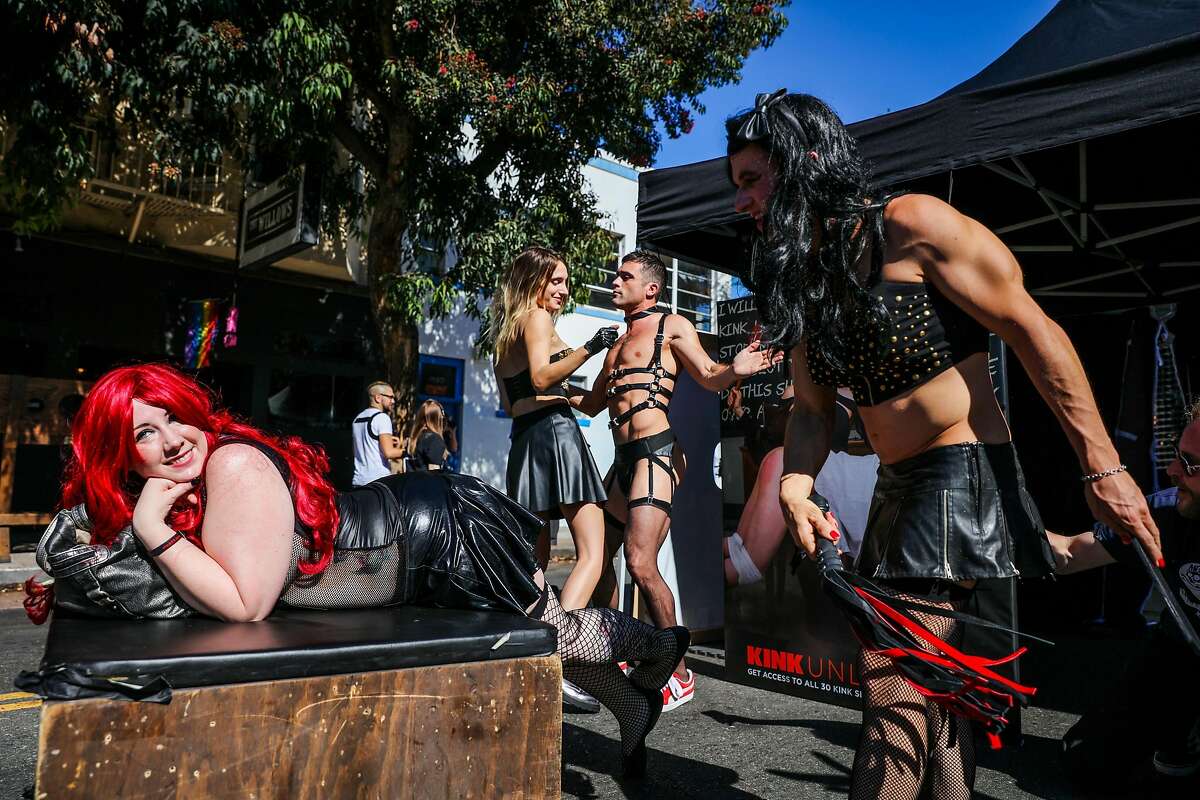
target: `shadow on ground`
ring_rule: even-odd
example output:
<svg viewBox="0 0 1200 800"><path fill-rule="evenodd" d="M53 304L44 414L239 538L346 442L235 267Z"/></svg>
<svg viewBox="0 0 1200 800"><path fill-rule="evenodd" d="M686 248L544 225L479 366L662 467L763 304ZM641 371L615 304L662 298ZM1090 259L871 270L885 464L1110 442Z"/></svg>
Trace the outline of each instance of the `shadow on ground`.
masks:
<svg viewBox="0 0 1200 800"><path fill-rule="evenodd" d="M758 800L758 796L734 787L739 778L738 772L732 769L668 753L651 748L646 778L636 781L616 781L625 798L707 797ZM563 721L563 766L562 795L579 798L600 798L591 776L581 770L616 776L620 770L620 747L618 741Z"/></svg>

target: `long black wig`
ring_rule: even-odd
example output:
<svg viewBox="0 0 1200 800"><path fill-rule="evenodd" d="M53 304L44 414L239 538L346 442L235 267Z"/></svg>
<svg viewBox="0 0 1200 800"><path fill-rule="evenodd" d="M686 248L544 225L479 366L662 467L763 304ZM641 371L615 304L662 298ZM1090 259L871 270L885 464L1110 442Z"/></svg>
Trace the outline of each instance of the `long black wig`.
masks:
<svg viewBox="0 0 1200 800"><path fill-rule="evenodd" d="M755 232L747 284L756 296L757 308L772 346L791 347L806 336L810 345L836 369L845 368L844 352L851 336L865 330L882 331L889 315L881 303L865 289L878 279L882 266L884 247L883 209L890 197L869 200L869 173L854 141L837 115L822 101L810 95L780 92L760 96L755 108L727 119L727 151L730 156L753 144L763 148L775 173L774 189L767 202L762 233ZM866 280L861 282L855 268L867 247L871 249L870 270Z"/></svg>

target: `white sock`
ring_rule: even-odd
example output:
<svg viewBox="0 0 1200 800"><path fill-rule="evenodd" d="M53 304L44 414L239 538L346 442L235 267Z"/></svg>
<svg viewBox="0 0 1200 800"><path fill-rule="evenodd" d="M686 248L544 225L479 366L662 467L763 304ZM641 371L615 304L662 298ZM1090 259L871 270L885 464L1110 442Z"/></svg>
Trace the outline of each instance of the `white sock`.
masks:
<svg viewBox="0 0 1200 800"><path fill-rule="evenodd" d="M738 585L746 585L761 581L763 577L751 558L745 547L743 540L738 533L734 532L729 538L728 543L729 558L738 576Z"/></svg>

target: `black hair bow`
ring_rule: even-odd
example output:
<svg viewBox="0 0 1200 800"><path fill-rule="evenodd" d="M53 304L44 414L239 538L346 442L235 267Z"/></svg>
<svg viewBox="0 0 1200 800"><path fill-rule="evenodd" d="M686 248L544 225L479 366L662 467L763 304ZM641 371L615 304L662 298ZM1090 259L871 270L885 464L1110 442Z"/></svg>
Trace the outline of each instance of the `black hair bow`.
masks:
<svg viewBox="0 0 1200 800"><path fill-rule="evenodd" d="M767 112L770 108L784 98L787 94L787 88L781 88L772 93L760 93L756 95L755 108L737 130L736 137L742 141L753 142L769 137L771 133Z"/></svg>

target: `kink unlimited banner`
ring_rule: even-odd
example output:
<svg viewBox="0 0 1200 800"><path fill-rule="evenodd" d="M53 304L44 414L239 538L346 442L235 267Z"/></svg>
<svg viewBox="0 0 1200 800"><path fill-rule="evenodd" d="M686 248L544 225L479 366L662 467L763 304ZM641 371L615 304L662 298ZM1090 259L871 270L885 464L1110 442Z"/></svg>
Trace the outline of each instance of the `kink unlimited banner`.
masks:
<svg viewBox="0 0 1200 800"><path fill-rule="evenodd" d="M861 702L858 668L858 646L844 617L824 596L815 564L800 557L788 534L778 504L778 485L782 467L783 430L791 406L789 368L786 359L782 365L744 381L721 394L721 475L724 527L726 678L740 683L845 706L858 707ZM746 297L718 303L720 360L727 363L760 333L754 298ZM742 573L758 572L758 579L737 574L738 554L729 552L742 548ZM860 488L869 497L874 483Z"/></svg>

